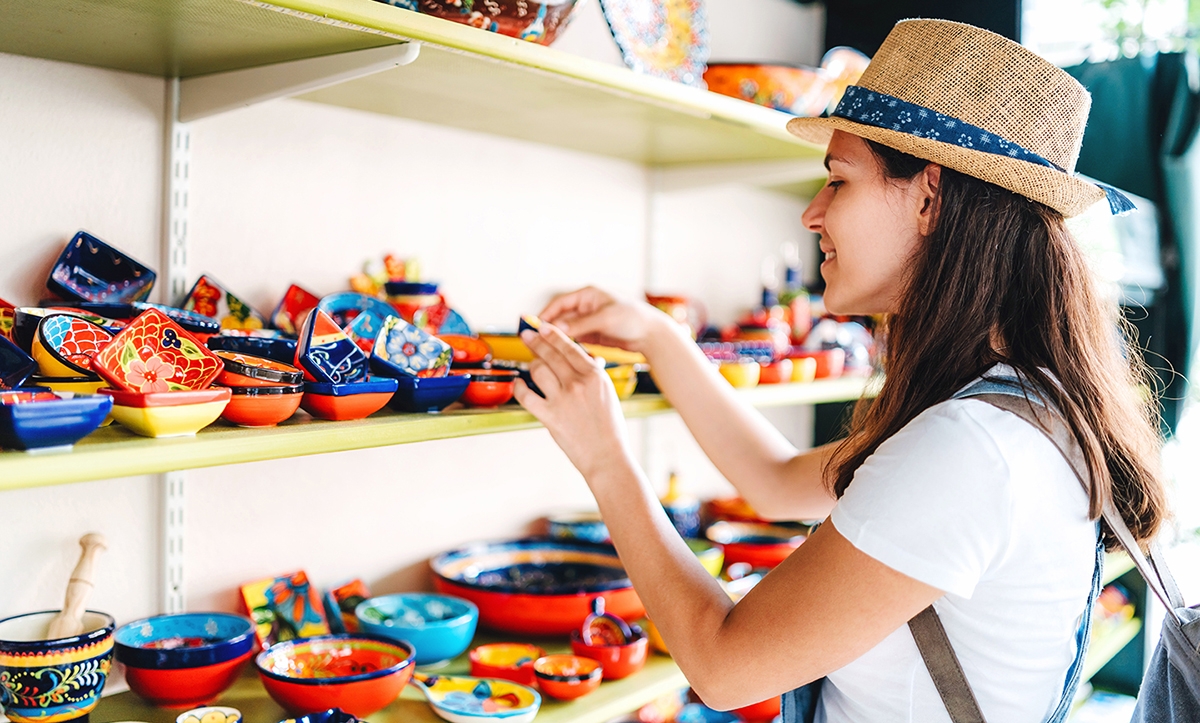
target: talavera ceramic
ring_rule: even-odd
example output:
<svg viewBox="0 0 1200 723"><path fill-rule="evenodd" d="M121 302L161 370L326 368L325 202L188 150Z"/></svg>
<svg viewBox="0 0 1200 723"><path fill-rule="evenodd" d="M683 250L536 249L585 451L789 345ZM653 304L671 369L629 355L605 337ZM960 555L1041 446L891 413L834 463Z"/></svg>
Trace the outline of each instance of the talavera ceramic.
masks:
<svg viewBox="0 0 1200 723"><path fill-rule="evenodd" d="M49 290L62 298L96 302L126 302L143 300L149 295L156 277L155 273L148 267L85 231L79 231L66 246L54 265L46 285Z"/></svg>
<svg viewBox="0 0 1200 723"><path fill-rule="evenodd" d="M372 350L371 367L376 374L394 377L402 375L421 377L443 377L449 372L454 350L444 341L415 327L397 316L389 316L383 323Z"/></svg>
<svg viewBox="0 0 1200 723"><path fill-rule="evenodd" d="M324 635L330 632L317 592L308 579L304 570L286 575L262 580L244 585L240 588L243 605L256 626L256 636L262 649L279 642L304 637Z"/></svg>
<svg viewBox="0 0 1200 723"><path fill-rule="evenodd" d="M400 593L371 598L360 603L355 610L355 615L361 628L366 632L411 643L415 650L416 665L431 665L456 657L467 649L475 633L479 612L474 604L464 599L448 595L424 593Z"/></svg>
<svg viewBox="0 0 1200 723"><path fill-rule="evenodd" d="M469 374L454 374L446 377L419 377L404 375L397 378L398 387L389 404L392 408L405 412L418 413L427 413L438 412L459 399L467 388L472 378Z"/></svg>
<svg viewBox="0 0 1200 723"><path fill-rule="evenodd" d="M290 418L300 407L303 397L304 385L268 386L230 387L231 395L229 402L221 413L221 417L228 422L242 427L267 427L276 425Z"/></svg>
<svg viewBox="0 0 1200 723"><path fill-rule="evenodd" d="M317 296L293 283L288 288L280 302L272 313L271 322L275 328L291 336L296 336L304 319L311 310L317 306L320 300Z"/></svg>
<svg viewBox="0 0 1200 723"><path fill-rule="evenodd" d="M726 565L745 561L755 568L773 568L781 562L804 541L811 528L799 523L767 523L719 521L709 526L705 534L710 541L723 547Z"/></svg>
<svg viewBox="0 0 1200 723"><path fill-rule="evenodd" d="M644 631L637 626L631 626L632 633L630 639L620 644L589 644L584 642L579 631L573 631L571 635L572 652L577 656L593 659L601 664L604 680L612 680L621 679L639 671L645 664L648 653L648 639Z"/></svg>
<svg viewBox="0 0 1200 723"><path fill-rule="evenodd" d="M109 398L98 395L69 395L65 398L45 389L0 391L0 448L28 450L44 450L52 448L68 448L100 426L111 412L112 402Z"/></svg>
<svg viewBox="0 0 1200 723"><path fill-rule="evenodd" d="M704 88L703 75L709 55L709 39L704 0L600 0L603 13L627 66L635 71L697 87Z"/></svg>
<svg viewBox="0 0 1200 723"><path fill-rule="evenodd" d="M93 372L92 361L101 349L113 339L113 335L104 328L83 318L67 314L51 314L41 319L32 344L32 356L37 361L40 373L46 376L70 376L85 375Z"/></svg>
<svg viewBox="0 0 1200 723"><path fill-rule="evenodd" d="M304 370L306 381L341 384L359 381L367 377L369 364L366 354L346 334L336 323L332 317L320 309L314 309L306 319L301 329L294 365Z"/></svg>
<svg viewBox="0 0 1200 723"><path fill-rule="evenodd" d="M506 723L530 723L536 716L541 704L541 695L530 687L507 680L445 675L425 675L417 672L413 677L413 682L423 693L437 716L451 723L501 722Z"/></svg>
<svg viewBox="0 0 1200 723"><path fill-rule="evenodd" d="M112 664L115 620L107 614L89 611L83 614L84 634L56 640L45 639L49 624L59 611L48 611L21 615L0 620L0 702L8 719L14 723L61 723L84 717L96 707Z"/></svg>
<svg viewBox="0 0 1200 723"><path fill-rule="evenodd" d="M495 643L480 645L471 650L469 657L471 676L483 678L499 678L530 686L536 685L536 678L533 669L533 662L547 653L538 646L528 643L517 643Z"/></svg>
<svg viewBox="0 0 1200 723"><path fill-rule="evenodd" d="M548 655L534 662L534 668L539 687L546 695L562 700L572 700L592 692L598 688L603 676L603 668L599 661L575 655Z"/></svg>
<svg viewBox="0 0 1200 723"><path fill-rule="evenodd" d="M144 312L131 322L92 358L92 368L112 384L114 388L143 393L205 389L214 381L224 367L222 360L205 347L198 344L192 336L160 311L152 308Z"/></svg>
<svg viewBox="0 0 1200 723"><path fill-rule="evenodd" d="M338 633L345 632L360 632L359 626L355 613L358 604L371 597L368 586L360 579L354 579L326 591L323 600L326 614L331 630Z"/></svg>
<svg viewBox="0 0 1200 723"><path fill-rule="evenodd" d="M212 423L221 415L231 398L231 390L227 388L207 388L209 389L145 393L108 389L101 389L100 393L113 397L112 417L123 426L139 435L156 438L190 436Z"/></svg>
<svg viewBox="0 0 1200 723"><path fill-rule="evenodd" d="M209 275L201 275L181 304L183 309L216 319L222 330L258 330L267 328L266 320L247 303L227 290L218 282Z"/></svg>

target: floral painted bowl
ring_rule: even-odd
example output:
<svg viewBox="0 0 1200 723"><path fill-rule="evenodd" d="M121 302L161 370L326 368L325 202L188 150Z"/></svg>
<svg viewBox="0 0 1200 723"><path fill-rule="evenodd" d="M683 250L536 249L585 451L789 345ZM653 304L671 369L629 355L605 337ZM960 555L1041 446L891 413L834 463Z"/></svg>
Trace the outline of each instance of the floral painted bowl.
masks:
<svg viewBox="0 0 1200 723"><path fill-rule="evenodd" d="M604 597L607 611L624 619L636 619L644 615L644 608L612 547L544 538L529 538L509 542L477 544L442 554L430 560L436 590L470 600L479 608L481 624L494 630L528 634L565 635L579 627L591 611L591 599Z"/></svg>
<svg viewBox="0 0 1200 723"><path fill-rule="evenodd" d="M14 388L22 385L38 368L37 361L6 337L0 336L0 387Z"/></svg>
<svg viewBox="0 0 1200 723"><path fill-rule="evenodd" d="M531 723L537 715L542 699L540 693L525 685L503 679L489 679L452 675L428 675L418 672L413 675L412 683L423 692L430 706L438 717L451 723Z"/></svg>
<svg viewBox="0 0 1200 723"><path fill-rule="evenodd" d="M488 678L500 678L531 687L537 683L533 668L534 661L546 655L544 649L529 643L513 643L485 644L476 647L469 653L470 673L473 677Z"/></svg>
<svg viewBox="0 0 1200 723"><path fill-rule="evenodd" d="M423 666L441 663L459 655L467 649L475 633L479 614L478 608L471 602L455 596L425 593L400 593L366 599L355 608L355 615L361 628L366 632L393 639L405 641L414 647L416 665Z"/></svg>
<svg viewBox="0 0 1200 723"><path fill-rule="evenodd" d="M47 376L77 376L92 373L92 359L115 337L104 328L83 318L68 314L51 314L41 318L32 343L32 356L37 361L40 374Z"/></svg>
<svg viewBox="0 0 1200 723"><path fill-rule="evenodd" d="M206 343L209 349L215 351L221 350L266 358L292 366L296 355L297 340L290 339L221 334L209 338Z"/></svg>
<svg viewBox="0 0 1200 723"><path fill-rule="evenodd" d="M541 3L534 0L492 0L476 3L448 0L386 0L391 4L450 20L482 29L544 45L550 45L568 25L578 0L547 0Z"/></svg>
<svg viewBox="0 0 1200 723"><path fill-rule="evenodd" d="M160 311L150 308L131 322L94 356L92 363L93 370L108 381L114 388L143 393L196 390L201 390L210 386L224 367L223 361L207 348L197 343L191 335Z"/></svg>
<svg viewBox="0 0 1200 723"><path fill-rule="evenodd" d="M562 700L572 700L583 696L594 691L598 688L603 677L603 666L599 661L576 655L548 655L535 661L534 668L539 688L547 695Z"/></svg>
<svg viewBox="0 0 1200 723"><path fill-rule="evenodd" d="M110 395L113 400L111 414L116 421L137 434L153 438L191 436L220 417L231 397L231 390L227 388L146 393L107 389L100 389L101 394Z"/></svg>
<svg viewBox="0 0 1200 723"><path fill-rule="evenodd" d="M320 298L297 285L293 284L288 287L281 300L272 313L270 319L272 326L286 334L296 336L304 319L310 311L318 306Z"/></svg>
<svg viewBox="0 0 1200 723"><path fill-rule="evenodd" d="M140 262L84 231L79 231L66 246L53 266L46 287L61 298L97 302L125 302L142 300L148 296L156 279L156 273Z"/></svg>
<svg viewBox="0 0 1200 723"><path fill-rule="evenodd" d="M105 685L112 661L115 620L107 614L87 610L83 616L85 634L49 641L46 636L51 621L60 611L47 611L22 615L0 620L0 697L3 701L4 713L12 723L61 723L84 717L94 709Z"/></svg>
<svg viewBox="0 0 1200 723"><path fill-rule="evenodd" d="M339 421L365 418L386 406L398 389L398 380L384 377L372 377L363 381L341 384L306 382L301 407L315 417L322 419Z"/></svg>
<svg viewBox="0 0 1200 723"><path fill-rule="evenodd" d="M710 525L706 531L707 540L722 547L726 565L744 562L755 568L774 568L804 542L811 527L797 523L769 523L720 521Z"/></svg>
<svg viewBox="0 0 1200 723"><path fill-rule="evenodd" d="M230 292L209 275L201 275L182 303L182 308L216 320L221 330L259 330L267 328L266 321L262 315L241 299Z"/></svg>
<svg viewBox="0 0 1200 723"><path fill-rule="evenodd" d="M383 323L372 349L370 364L373 372L382 376L396 377L406 375L421 377L442 377L449 373L453 350L446 342L413 326L397 316L389 316Z"/></svg>
<svg viewBox="0 0 1200 723"><path fill-rule="evenodd" d="M412 676L414 665L413 647L405 643L365 633L325 635L278 643L258 655L254 661L268 695L295 716L318 712L336 707L357 717L372 715L394 701Z"/></svg>
<svg viewBox="0 0 1200 723"><path fill-rule="evenodd" d="M293 365L304 370L306 381L336 384L347 384L365 379L368 375L369 364L367 355L336 323L333 318L318 308L311 312L302 326Z"/></svg>
<svg viewBox="0 0 1200 723"><path fill-rule="evenodd" d="M304 385L289 386L268 386L230 387L231 395L229 402L222 412L221 417L229 423L244 427L267 427L274 426L288 419L299 409L303 399Z"/></svg>
<svg viewBox="0 0 1200 723"><path fill-rule="evenodd" d="M108 416L112 407L112 401L106 397L98 395L75 396L64 398L53 392L42 389L29 388L11 391L0 391L0 448L43 451L55 448L68 448L100 426Z"/></svg>
<svg viewBox="0 0 1200 723"><path fill-rule="evenodd" d="M462 396L471 380L471 374L455 374L443 377L416 377L405 374L397 378L398 389L389 403L391 407L400 411L415 413L427 413L438 412L458 400Z"/></svg>
<svg viewBox="0 0 1200 723"><path fill-rule="evenodd" d="M253 622L243 616L224 613L185 613L150 617L126 624L115 632L116 657L125 667L126 680L134 692L154 705L168 707L195 707L209 703L235 682L243 666L252 657L256 645Z"/></svg>

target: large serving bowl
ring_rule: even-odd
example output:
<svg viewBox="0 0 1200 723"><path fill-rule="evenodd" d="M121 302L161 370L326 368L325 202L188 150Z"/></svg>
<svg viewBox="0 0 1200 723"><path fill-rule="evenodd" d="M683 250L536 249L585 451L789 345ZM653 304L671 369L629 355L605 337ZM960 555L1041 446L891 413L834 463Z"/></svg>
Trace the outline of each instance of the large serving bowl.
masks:
<svg viewBox="0 0 1200 723"><path fill-rule="evenodd" d="M470 644L477 626L479 611L474 603L454 596L424 593L400 593L366 599L355 608L355 615L361 628L366 632L411 644L415 650L415 663L423 666L444 662L463 653Z"/></svg>
<svg viewBox="0 0 1200 723"><path fill-rule="evenodd" d="M264 686L275 701L295 716L319 712L335 707L361 718L377 712L395 700L412 675L414 664L413 647L405 643L374 635L360 633L327 635L277 643L256 657L255 663Z"/></svg>
<svg viewBox="0 0 1200 723"><path fill-rule="evenodd" d="M706 531L706 538L723 548L726 565L744 562L755 568L774 568L802 544L810 530L808 526L796 523L766 523L721 521L710 525Z"/></svg>
<svg viewBox="0 0 1200 723"><path fill-rule="evenodd" d="M80 635L54 640L46 640L49 624L59 611L46 611L11 617L0 621L0 702L8 719L14 723L58 723L84 717L94 709L105 685L112 661L115 620L107 614L90 611L84 613L82 620L86 632Z"/></svg>
<svg viewBox="0 0 1200 723"><path fill-rule="evenodd" d="M612 547L571 541L532 538L500 543L482 543L441 554L431 561L435 587L439 591L467 599L479 606L481 625L495 630L528 634L564 635L579 627L591 611L591 600L598 596L604 598L607 611L628 621L644 615L644 608Z"/></svg>
<svg viewBox="0 0 1200 723"><path fill-rule="evenodd" d="M456 2L452 0L385 0L390 4L411 9L475 27L549 46L568 24L578 0L547 0L543 3L532 0L492 0L487 3Z"/></svg>
<svg viewBox="0 0 1200 723"><path fill-rule="evenodd" d="M162 615L134 621L119 628L114 635L117 660L124 664L126 680L134 692L155 705L167 707L195 707L209 703L235 682L243 666L253 655L255 646L254 627L252 620L239 615L215 612Z"/></svg>

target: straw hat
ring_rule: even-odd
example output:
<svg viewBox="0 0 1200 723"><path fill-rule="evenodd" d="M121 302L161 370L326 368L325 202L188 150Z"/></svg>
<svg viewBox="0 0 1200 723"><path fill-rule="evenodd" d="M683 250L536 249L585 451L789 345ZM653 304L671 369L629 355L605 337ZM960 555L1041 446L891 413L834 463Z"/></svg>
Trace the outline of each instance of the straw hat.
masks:
<svg viewBox="0 0 1200 723"><path fill-rule="evenodd" d="M1066 72L1007 38L970 25L940 20L915 19L900 21L891 31L856 85L850 86L830 118L793 118L786 128L796 136L819 145L827 144L834 130L842 130L1006 188L1055 209L1070 218L1107 196L1114 214L1131 210L1134 206L1115 189L1086 181L1074 174L1090 106L1089 92Z"/></svg>

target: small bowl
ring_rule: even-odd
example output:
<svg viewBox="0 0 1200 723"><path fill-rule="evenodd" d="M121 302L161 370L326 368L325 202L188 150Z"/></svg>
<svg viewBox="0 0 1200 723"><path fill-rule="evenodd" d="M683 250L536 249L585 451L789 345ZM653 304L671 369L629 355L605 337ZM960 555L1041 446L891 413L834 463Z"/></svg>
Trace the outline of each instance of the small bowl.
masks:
<svg viewBox="0 0 1200 723"><path fill-rule="evenodd" d="M477 337L461 334L442 334L437 336L451 347L453 355L452 364L456 366L475 365L481 365L491 360L493 352L486 342Z"/></svg>
<svg viewBox="0 0 1200 723"><path fill-rule="evenodd" d="M440 411L462 397L472 378L470 374L454 374L443 377L415 377L407 374L397 378L398 388L388 405L400 411L414 413L431 413Z"/></svg>
<svg viewBox="0 0 1200 723"><path fill-rule="evenodd" d="M818 363L816 359L812 357L802 357L800 358L791 358L793 366L792 369L791 382L798 383L808 383L814 381L816 377L818 367Z"/></svg>
<svg viewBox="0 0 1200 723"><path fill-rule="evenodd" d="M631 364L624 364L607 367L605 370L612 381L617 393L618 399L623 400L629 399L633 395L636 390L638 381L636 366Z"/></svg>
<svg viewBox="0 0 1200 723"><path fill-rule="evenodd" d="M38 368L37 361L6 337L0 335L0 388L4 387L13 388L21 386Z"/></svg>
<svg viewBox="0 0 1200 723"><path fill-rule="evenodd" d="M532 352L516 333L497 333L481 332L478 337L487 344L492 352L493 359L517 363L526 363L534 361L534 357Z"/></svg>
<svg viewBox="0 0 1200 723"><path fill-rule="evenodd" d="M604 680L617 680L638 672L645 665L648 654L648 638L639 626L630 626L634 634L631 640L621 645L590 645L584 642L578 630L571 632L571 645L574 655L595 660L601 664Z"/></svg>
<svg viewBox="0 0 1200 723"><path fill-rule="evenodd" d="M467 12L462 5L451 0L425 0L419 4L420 12L497 33L544 45L550 45L569 23L578 0L566 0L543 2L532 0L492 0L491 10L484 12Z"/></svg>
<svg viewBox="0 0 1200 723"><path fill-rule="evenodd" d="M512 642L514 643L496 643L477 646L469 654L471 676L483 678L498 678L529 686L536 685L536 679L533 664L536 660L546 655L543 649L533 644Z"/></svg>
<svg viewBox="0 0 1200 723"><path fill-rule="evenodd" d="M396 316L392 315L385 319L370 351L370 368L375 374L391 377L413 376L420 377L442 377L448 373L452 361L453 351L449 344Z"/></svg>
<svg viewBox="0 0 1200 723"><path fill-rule="evenodd" d="M255 657L255 665L268 694L280 705L295 716L327 710L334 707L361 718L377 712L395 700L411 677L415 666L412 645L367 633L318 636L278 643Z"/></svg>
<svg viewBox="0 0 1200 723"><path fill-rule="evenodd" d="M564 513L552 515L548 518L548 531L551 538L566 540L577 540L599 544L608 544L611 540L609 532L598 511Z"/></svg>
<svg viewBox="0 0 1200 723"><path fill-rule="evenodd" d="M111 396L113 400L111 415L119 423L139 435L157 438L187 436L193 435L219 418L231 398L231 390L227 388L214 388L192 391L148 393L127 392L104 388L99 393Z"/></svg>
<svg viewBox="0 0 1200 723"><path fill-rule="evenodd" d="M721 521L710 525L705 536L712 542L723 547L726 565L744 562L755 568L774 568L804 542L810 527L796 523L766 523Z"/></svg>
<svg viewBox="0 0 1200 723"><path fill-rule="evenodd" d="M478 623L479 611L476 605L464 599L448 595L424 593L401 593L370 598L359 604L355 610L355 616L364 632L406 642L413 646L416 664L422 666L443 663L461 654L469 647Z"/></svg>
<svg viewBox="0 0 1200 723"><path fill-rule="evenodd" d="M224 362L224 370L217 376L216 383L224 386L241 387L295 386L301 384L304 378L303 371L291 365L273 360L269 358L224 350L212 352Z"/></svg>
<svg viewBox="0 0 1200 723"><path fill-rule="evenodd" d="M296 340L292 339L273 338L222 334L217 336L210 337L206 343L209 349L214 351L221 350L266 358L292 366L297 345Z"/></svg>
<svg viewBox="0 0 1200 723"><path fill-rule="evenodd" d="M112 408L112 399L99 395L84 395L65 398L51 391L36 387L0 392L0 447L39 452L70 447L100 426L108 416Z"/></svg>
<svg viewBox="0 0 1200 723"><path fill-rule="evenodd" d="M83 615L85 634L49 641L46 636L50 621L60 612L56 610L21 615L0 620L0 698L4 698L4 713L12 723L44 723L73 720L87 716L95 707L105 686L112 662L115 620L107 614L87 610Z"/></svg>
<svg viewBox="0 0 1200 723"><path fill-rule="evenodd" d="M714 577L718 577L721 573L725 557L724 551L721 547L706 540L691 538L686 538L685 541L704 569Z"/></svg>
<svg viewBox="0 0 1200 723"><path fill-rule="evenodd" d="M27 381L27 385L47 388L57 392L80 394L94 394L109 384L94 373L81 376L59 377L50 377L38 375L31 376Z"/></svg>
<svg viewBox="0 0 1200 723"><path fill-rule="evenodd" d="M540 689L548 696L562 700L572 700L597 690L603 677L603 667L599 661L576 655L549 655L538 659L534 664L535 675Z"/></svg>
<svg viewBox="0 0 1200 723"><path fill-rule="evenodd" d="M179 390L203 390L209 387L223 369L222 360L166 315L154 308L149 308L128 324L92 358L92 370L109 381L112 388L146 393Z"/></svg>
<svg viewBox="0 0 1200 723"><path fill-rule="evenodd" d="M149 296L157 275L148 267L81 229L68 243L56 261L46 285L51 292L63 298L95 302L128 302L142 300Z"/></svg>
<svg viewBox="0 0 1200 723"><path fill-rule="evenodd" d="M710 91L744 100L795 115L812 117L819 116L827 107L835 92L832 75L820 68L774 64L730 63L708 63L703 78Z"/></svg>
<svg viewBox="0 0 1200 723"><path fill-rule="evenodd" d="M51 314L42 318L35 333L31 349L33 358L37 361L40 374L47 376L77 376L93 373L92 360L114 337L107 329L83 318L69 314Z"/></svg>
<svg viewBox="0 0 1200 723"><path fill-rule="evenodd" d="M793 370L793 361L790 359L780 359L772 362L760 364L761 368L760 372L759 381L759 385L786 383L791 381Z"/></svg>
<svg viewBox="0 0 1200 723"><path fill-rule="evenodd" d="M368 377L369 361L366 353L336 323L328 314L318 308L310 312L302 325L293 365L303 370L307 381L335 384L345 384L364 380Z"/></svg>
<svg viewBox="0 0 1200 723"><path fill-rule="evenodd" d="M844 349L839 348L812 351L798 350L790 353L789 357L796 359L813 358L816 362L816 367L814 375L815 379L835 378L840 377L844 371L846 354Z"/></svg>
<svg viewBox="0 0 1200 723"><path fill-rule="evenodd" d="M307 382L300 406L312 416L322 419L337 421L361 419L371 415L386 406L398 389L398 380L382 377L372 377L364 381L338 384Z"/></svg>
<svg viewBox="0 0 1200 723"><path fill-rule="evenodd" d="M504 404L511 400L514 392L515 382L519 375L518 371L498 369L472 372L470 381L462 397L463 401L473 407L493 408ZM451 371L451 375L458 372Z"/></svg>
<svg viewBox="0 0 1200 723"><path fill-rule="evenodd" d="M271 314L269 320L273 327L285 333L293 336L297 335L303 320L312 309L318 306L320 298L310 292L295 284L291 284L285 292L279 303Z"/></svg>
<svg viewBox="0 0 1200 723"><path fill-rule="evenodd" d="M221 416L226 421L242 427L270 427L287 420L299 409L303 399L304 385L293 386L231 387L231 397Z"/></svg>
<svg viewBox="0 0 1200 723"><path fill-rule="evenodd" d="M186 613L151 617L128 623L115 631L116 659L125 665L125 677L133 692L155 705L166 707L197 707L213 701L236 681L244 665L252 656L256 645L253 621L242 616L223 613Z"/></svg>
<svg viewBox="0 0 1200 723"><path fill-rule="evenodd" d="M216 706L203 706L186 711L176 717L175 723L242 723L242 712L232 707ZM336 723L348 723L343 720Z"/></svg>
<svg viewBox="0 0 1200 723"><path fill-rule="evenodd" d="M758 385L761 372L761 365L755 360L740 360L719 363L718 369L722 376L735 388L750 388Z"/></svg>

